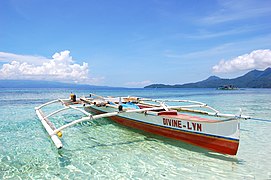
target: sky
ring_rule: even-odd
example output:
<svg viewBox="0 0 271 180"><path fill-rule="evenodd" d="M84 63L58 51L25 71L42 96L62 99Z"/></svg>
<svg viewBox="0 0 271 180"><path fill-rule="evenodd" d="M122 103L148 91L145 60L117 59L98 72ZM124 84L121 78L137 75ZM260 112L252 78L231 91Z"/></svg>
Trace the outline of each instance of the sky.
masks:
<svg viewBox="0 0 271 180"><path fill-rule="evenodd" d="M263 70L271 65L271 0L203 0L116 0L22 0L0 0L0 79L20 79L43 80L122 87L143 87L152 83L175 84L180 84L199 81L214 75L224 78L234 78L254 69Z"/></svg>

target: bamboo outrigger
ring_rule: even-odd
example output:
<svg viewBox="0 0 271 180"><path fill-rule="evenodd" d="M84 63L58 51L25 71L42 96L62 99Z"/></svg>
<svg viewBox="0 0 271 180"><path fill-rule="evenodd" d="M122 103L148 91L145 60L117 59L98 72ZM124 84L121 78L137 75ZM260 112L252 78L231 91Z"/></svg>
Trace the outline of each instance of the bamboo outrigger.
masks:
<svg viewBox="0 0 271 180"><path fill-rule="evenodd" d="M58 99L44 104L35 108L37 114L41 122L57 148L62 148L63 144L59 138L62 137L62 130L84 121L89 121L102 118L108 118L120 124L170 138L176 139L191 144L217 152L225 154L235 155L237 152L239 144L240 119L248 119L248 116L228 114L224 114L206 104L200 102L187 100L158 100L135 97L104 97L93 94L89 97L83 97L78 100L77 101L74 95L69 99ZM57 127L48 119L58 113L69 109L72 109L83 113L85 116L71 122L60 127ZM47 115L43 113L42 108L55 103L61 103L64 107L53 112ZM169 105L170 103L174 105Z"/></svg>

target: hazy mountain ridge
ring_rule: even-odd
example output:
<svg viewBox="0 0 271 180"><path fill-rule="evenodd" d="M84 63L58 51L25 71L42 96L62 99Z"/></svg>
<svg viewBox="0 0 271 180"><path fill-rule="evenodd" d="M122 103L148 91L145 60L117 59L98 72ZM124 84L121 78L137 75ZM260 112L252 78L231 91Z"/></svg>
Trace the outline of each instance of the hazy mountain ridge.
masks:
<svg viewBox="0 0 271 180"><path fill-rule="evenodd" d="M49 81L31 80L0 80L0 88L110 88L106 86L97 86L84 84L66 83L53 81Z"/></svg>
<svg viewBox="0 0 271 180"><path fill-rule="evenodd" d="M269 67L263 71L255 70L253 70L249 72L242 76L236 78L230 79L223 79L216 76L211 76L205 80L193 83L189 83L180 85L176 84L176 85L153 84L145 87L143 88L216 88L220 86L227 85L232 85L236 87L243 88L271 88L271 68Z"/></svg>

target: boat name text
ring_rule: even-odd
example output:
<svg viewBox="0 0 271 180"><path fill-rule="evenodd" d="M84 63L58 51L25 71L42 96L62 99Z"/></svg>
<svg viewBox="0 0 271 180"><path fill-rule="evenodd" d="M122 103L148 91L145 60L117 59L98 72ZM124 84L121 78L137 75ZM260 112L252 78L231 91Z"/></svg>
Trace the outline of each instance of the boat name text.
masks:
<svg viewBox="0 0 271 180"><path fill-rule="evenodd" d="M182 129L184 128L190 130L197 131L201 132L202 130L202 124L194 122L191 122L187 121L186 123L182 123L182 121L173 119L163 118L163 125L174 127L182 128Z"/></svg>

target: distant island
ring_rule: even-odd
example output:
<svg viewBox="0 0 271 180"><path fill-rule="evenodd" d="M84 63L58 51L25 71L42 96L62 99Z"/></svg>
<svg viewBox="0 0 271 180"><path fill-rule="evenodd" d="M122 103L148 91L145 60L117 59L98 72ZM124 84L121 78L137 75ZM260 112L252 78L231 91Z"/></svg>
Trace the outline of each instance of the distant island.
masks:
<svg viewBox="0 0 271 180"><path fill-rule="evenodd" d="M112 87L102 86L97 86L85 84L66 83L53 81L32 80L31 80L0 80L0 88L72 88L89 89L89 88L93 89L98 88L96 89L105 88L110 88Z"/></svg>
<svg viewBox="0 0 271 180"><path fill-rule="evenodd" d="M253 70L249 72L242 76L232 79L223 79L219 77L215 76L211 76L205 80L193 83L171 85L159 84L154 84L143 87L146 88L216 88L227 85L231 85L235 87L242 88L271 88L271 68L269 67L263 71L255 70Z"/></svg>

